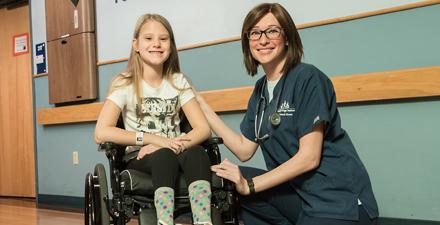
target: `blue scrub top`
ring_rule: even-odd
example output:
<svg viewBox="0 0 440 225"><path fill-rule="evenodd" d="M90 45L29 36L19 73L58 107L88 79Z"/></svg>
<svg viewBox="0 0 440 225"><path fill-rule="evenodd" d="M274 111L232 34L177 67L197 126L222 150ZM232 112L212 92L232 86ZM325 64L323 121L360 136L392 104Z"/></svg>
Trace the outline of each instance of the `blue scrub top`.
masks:
<svg viewBox="0 0 440 225"><path fill-rule="evenodd" d="M261 147L267 168L271 170L290 159L299 151L299 139L312 131L317 124L325 123L324 137L321 161L317 168L293 179L289 183L301 197L303 201L302 207L305 213L311 216L340 219L353 220L358 220L358 199L360 200L371 218L378 217L378 210L368 174L355 149L347 133L342 129L339 113L337 108L335 91L329 78L317 68L310 64L300 63L287 74L283 76L274 89L274 94L271 102L263 104L261 98L268 99L268 92L265 86L265 76L258 80L248 104L248 108L240 127L243 135L250 140L258 143ZM255 116L258 112L258 123L260 119L263 106L265 106L259 137L269 134L269 137L263 140L256 141L255 122ZM269 117L276 109L281 117L281 123L276 127L270 124ZM256 112L258 103L260 109Z"/></svg>

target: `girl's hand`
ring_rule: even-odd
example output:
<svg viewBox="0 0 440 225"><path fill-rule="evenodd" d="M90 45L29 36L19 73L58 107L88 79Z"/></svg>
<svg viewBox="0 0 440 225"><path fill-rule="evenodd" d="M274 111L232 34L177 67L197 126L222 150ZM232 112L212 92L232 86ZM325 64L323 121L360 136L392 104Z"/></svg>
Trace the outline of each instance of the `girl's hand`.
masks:
<svg viewBox="0 0 440 225"><path fill-rule="evenodd" d="M164 138L163 140L162 147L169 148L175 152L175 154L179 154L186 149L186 145L185 144L190 141L190 139L184 136L178 136L180 137L172 138Z"/></svg>
<svg viewBox="0 0 440 225"><path fill-rule="evenodd" d="M148 144L148 145L143 146L140 150L137 156L137 160L138 160L142 159L145 155L150 154L158 150L159 148L160 150L160 147L156 145L152 144Z"/></svg>
<svg viewBox="0 0 440 225"><path fill-rule="evenodd" d="M216 173L217 176L227 179L234 183L235 183L236 191L242 195L249 195L250 193L248 185L246 180L242 175L240 171L238 166L234 164L227 159L224 160L224 161L217 165L211 166L211 170Z"/></svg>

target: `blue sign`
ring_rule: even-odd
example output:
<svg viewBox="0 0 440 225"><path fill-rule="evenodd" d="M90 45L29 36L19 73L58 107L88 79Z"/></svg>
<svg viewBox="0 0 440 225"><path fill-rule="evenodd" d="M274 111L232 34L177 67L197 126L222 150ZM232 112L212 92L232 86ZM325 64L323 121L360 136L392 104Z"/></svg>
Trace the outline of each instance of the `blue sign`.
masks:
<svg viewBox="0 0 440 225"><path fill-rule="evenodd" d="M37 72L36 74L46 73L47 72L46 53L46 47L45 43L39 43L41 44L36 44L36 50L35 63L37 68Z"/></svg>

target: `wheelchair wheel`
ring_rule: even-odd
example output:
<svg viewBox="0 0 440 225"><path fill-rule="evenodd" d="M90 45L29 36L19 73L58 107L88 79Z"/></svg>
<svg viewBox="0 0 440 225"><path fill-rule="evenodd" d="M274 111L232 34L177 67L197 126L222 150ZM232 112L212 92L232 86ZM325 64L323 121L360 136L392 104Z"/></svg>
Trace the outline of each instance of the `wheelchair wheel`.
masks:
<svg viewBox="0 0 440 225"><path fill-rule="evenodd" d="M85 195L84 213L85 225L96 225L96 213L95 215L96 209L94 193L94 187L93 176L91 173L87 173L85 181L85 186L84 197Z"/></svg>
<svg viewBox="0 0 440 225"><path fill-rule="evenodd" d="M109 225L110 223L110 217L108 209L109 198L107 180L104 166L102 164L98 164L95 166L94 177L95 182L94 189L94 193L95 199L94 197L96 207L94 208L96 209L95 214L95 219L96 223L93 225Z"/></svg>

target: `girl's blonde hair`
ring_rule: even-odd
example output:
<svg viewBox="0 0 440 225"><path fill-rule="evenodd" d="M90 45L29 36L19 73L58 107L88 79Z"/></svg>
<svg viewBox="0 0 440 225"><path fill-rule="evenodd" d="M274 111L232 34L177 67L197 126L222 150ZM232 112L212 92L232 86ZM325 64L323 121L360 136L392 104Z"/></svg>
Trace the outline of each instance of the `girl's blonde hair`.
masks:
<svg viewBox="0 0 440 225"><path fill-rule="evenodd" d="M178 56L177 49L173 32L170 23L163 16L156 14L143 14L137 21L133 35L133 39L138 39L140 34L140 30L144 24L150 21L155 21L161 23L165 27L169 34L171 46L171 50L168 59L164 62L163 67L163 78L168 80L173 87L175 87L171 77L175 73L180 73L180 66ZM125 71L119 74L112 80L111 85L108 92L109 95L118 88L132 84L133 84L136 97L136 101L139 105L141 101L142 92L142 88L141 84L143 73L143 63L140 54L135 51L132 46L128 62ZM138 115L141 108L137 107Z"/></svg>

